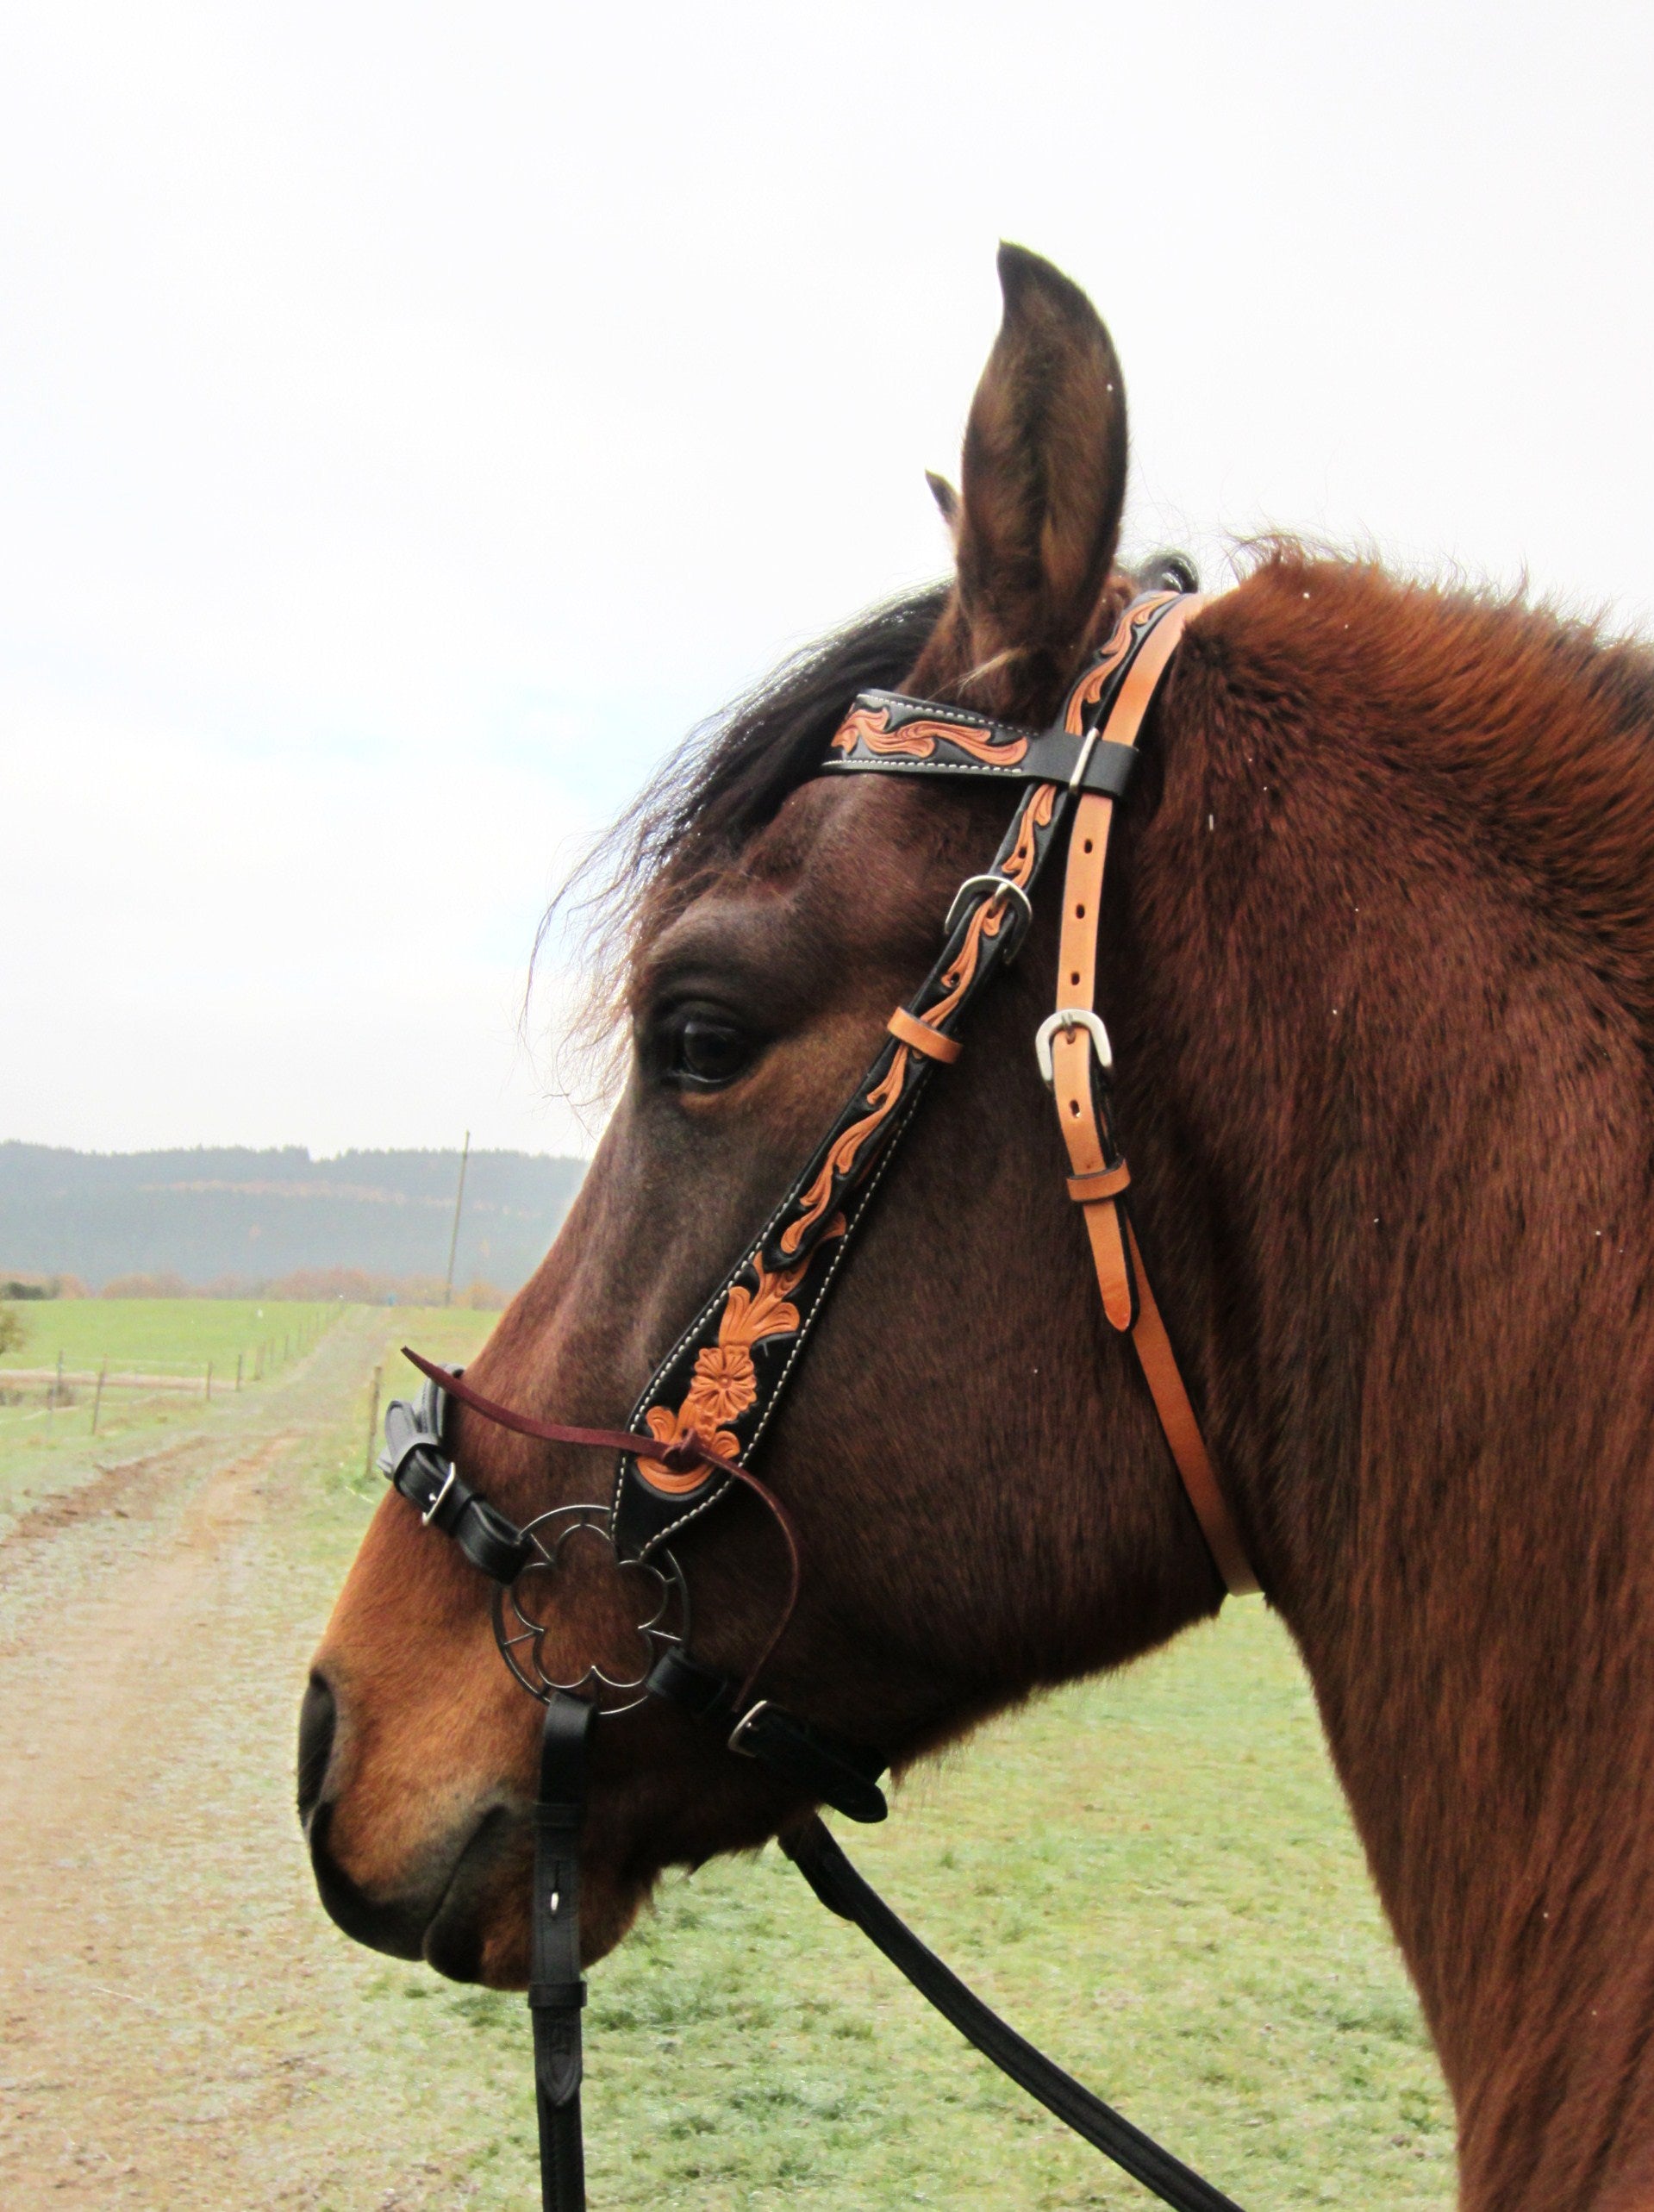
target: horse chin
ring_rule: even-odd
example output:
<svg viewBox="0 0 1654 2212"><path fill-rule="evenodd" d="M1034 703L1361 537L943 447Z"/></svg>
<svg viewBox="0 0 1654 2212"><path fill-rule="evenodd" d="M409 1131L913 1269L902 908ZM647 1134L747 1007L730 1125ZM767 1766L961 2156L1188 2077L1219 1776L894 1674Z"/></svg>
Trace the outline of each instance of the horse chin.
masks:
<svg viewBox="0 0 1654 2212"><path fill-rule="evenodd" d="M511 1909L490 1916L472 1940L468 1971L458 1972L433 1947L428 1935L425 1955L429 1964L453 1978L476 1981L495 1989L517 1990L526 1988L528 1978L528 1923L520 1899L514 1899ZM646 1884L619 1885L583 1871L580 1916L582 1962L589 1968L619 1945L631 1928L647 1895Z"/></svg>
<svg viewBox="0 0 1654 2212"><path fill-rule="evenodd" d="M505 1990L523 1990L528 1981L528 1896L532 1878L532 1844L526 1823L501 1809L484 1815L460 1855L440 1904L424 1930L420 1952L426 1963L449 1978ZM580 1916L582 1962L589 1965L615 1947L628 1932L648 1892L648 1883L615 1879L598 1865L582 1869Z"/></svg>

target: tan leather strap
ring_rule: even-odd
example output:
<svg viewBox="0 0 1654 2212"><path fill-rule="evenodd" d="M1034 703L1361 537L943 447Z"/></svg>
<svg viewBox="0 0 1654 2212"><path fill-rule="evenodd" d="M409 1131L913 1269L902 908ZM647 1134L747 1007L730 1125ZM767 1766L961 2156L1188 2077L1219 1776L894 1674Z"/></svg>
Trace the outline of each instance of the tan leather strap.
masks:
<svg viewBox="0 0 1654 2212"><path fill-rule="evenodd" d="M892 1014L886 1026L890 1034L913 1048L946 1065L958 1060L963 1049L961 1041L946 1035L929 1023L911 1014L906 1007L898 1007Z"/></svg>
<svg viewBox="0 0 1654 2212"><path fill-rule="evenodd" d="M1133 1343L1169 1445L1201 1531L1227 1591L1235 1597L1255 1593L1260 1589L1218 1481L1141 1259L1134 1233L1128 1222L1127 1231L1137 1273L1139 1312L1133 1333Z"/></svg>
<svg viewBox="0 0 1654 2212"><path fill-rule="evenodd" d="M1130 1333L1166 1439L1209 1551L1228 1592L1239 1596L1258 1588L1214 1469L1150 1284L1127 1209L1130 1177L1123 1158L1111 1158L1112 1143L1097 1107L1092 1070L1102 1031L1095 1021L1096 964L1105 865L1115 802L1108 795L1084 793L1078 801L1070 834L1060 927L1055 1023L1051 1042L1052 1090L1070 1169L1068 1192L1083 1209L1105 1315L1116 1331ZM1135 746L1145 716L1187 622L1206 602L1188 596L1166 609L1131 664L1098 740ZM1076 735L1084 703L1077 691L1069 715Z"/></svg>
<svg viewBox="0 0 1654 2212"><path fill-rule="evenodd" d="M1091 1175L1070 1176L1066 1179L1070 1197L1078 1203L1085 1203L1116 1197L1130 1184L1129 1171L1123 1159L1114 1167Z"/></svg>

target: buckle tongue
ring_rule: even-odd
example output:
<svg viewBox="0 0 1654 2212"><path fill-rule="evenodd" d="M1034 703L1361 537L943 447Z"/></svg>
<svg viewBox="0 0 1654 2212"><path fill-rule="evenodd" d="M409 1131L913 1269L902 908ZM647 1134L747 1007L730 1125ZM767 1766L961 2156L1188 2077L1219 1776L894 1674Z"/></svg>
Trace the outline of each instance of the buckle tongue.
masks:
<svg viewBox="0 0 1654 2212"><path fill-rule="evenodd" d="M1100 1070L1106 1072L1113 1070L1112 1051L1107 1031L1100 1017L1091 1009L1059 1008L1043 1022L1035 1034L1034 1048L1040 1075L1047 1089L1055 1087L1052 1044L1058 1028L1066 1035L1080 1028L1090 1037Z"/></svg>

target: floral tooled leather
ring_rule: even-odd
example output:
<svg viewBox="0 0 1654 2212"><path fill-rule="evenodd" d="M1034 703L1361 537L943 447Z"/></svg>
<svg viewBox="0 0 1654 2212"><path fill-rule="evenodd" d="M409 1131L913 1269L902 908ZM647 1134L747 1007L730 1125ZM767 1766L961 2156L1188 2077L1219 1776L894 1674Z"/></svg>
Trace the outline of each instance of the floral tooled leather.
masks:
<svg viewBox="0 0 1654 2212"><path fill-rule="evenodd" d="M1070 692L1065 709L1064 726L1070 735L1083 735L1087 710L1095 705L1106 687L1127 660L1145 629L1167 605L1180 597L1175 590L1145 597L1125 609L1097 658Z"/></svg>
<svg viewBox="0 0 1654 2212"><path fill-rule="evenodd" d="M906 1044L898 1043L885 1076L866 1093L865 1103L873 1110L848 1128L832 1147L817 1175L802 1197L802 1210L781 1234L780 1247L784 1253L796 1253L804 1238L831 1205L838 1181L849 1173L865 1143L902 1098L910 1051Z"/></svg>
<svg viewBox="0 0 1654 2212"><path fill-rule="evenodd" d="M992 731L974 725L939 719L914 719L890 730L890 709L856 707L831 740L832 749L851 753L858 744L875 755L931 759L940 740L986 764L1008 767L1017 765L1027 753L1029 740L1025 734L996 740Z"/></svg>
<svg viewBox="0 0 1654 2212"><path fill-rule="evenodd" d="M792 1268L773 1272L765 1268L760 1250L748 1262L757 1279L754 1290L738 1281L729 1287L715 1341L698 1353L690 1388L676 1411L661 1404L649 1408L645 1416L647 1428L665 1447L694 1440L724 1459L738 1458L741 1444L730 1428L757 1400L759 1385L752 1348L768 1339L797 1334L802 1317L790 1299L810 1265L813 1253ZM710 1472L704 1464L681 1473L640 1455L639 1472L653 1490L671 1496L699 1489Z"/></svg>

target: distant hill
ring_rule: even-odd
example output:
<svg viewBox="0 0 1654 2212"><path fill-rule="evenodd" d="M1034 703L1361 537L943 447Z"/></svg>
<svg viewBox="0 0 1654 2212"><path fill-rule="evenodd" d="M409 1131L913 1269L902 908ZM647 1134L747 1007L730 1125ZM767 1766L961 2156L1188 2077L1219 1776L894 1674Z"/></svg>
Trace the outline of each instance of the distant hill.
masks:
<svg viewBox="0 0 1654 2212"><path fill-rule="evenodd" d="M230 1283L254 1287L303 1270L354 1269L388 1278L444 1276L461 1155L456 1151L363 1151L315 1160L303 1147L197 1149L105 1155L7 1140L0 1145L0 1273L76 1276L95 1289L120 1276L173 1274L197 1287ZM480 1278L510 1291L528 1278L552 1241L584 1170L582 1160L520 1153L471 1152L454 1277L456 1287Z"/></svg>

